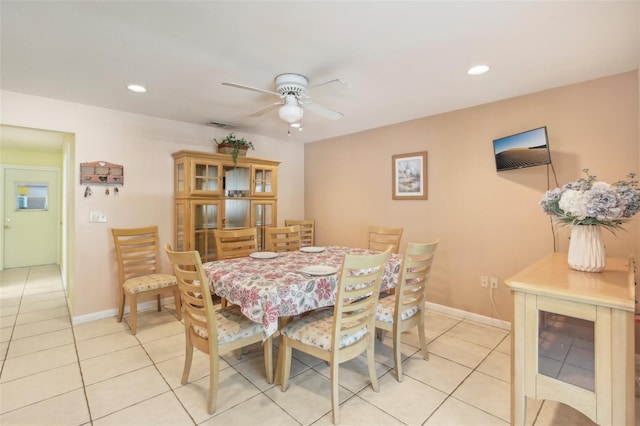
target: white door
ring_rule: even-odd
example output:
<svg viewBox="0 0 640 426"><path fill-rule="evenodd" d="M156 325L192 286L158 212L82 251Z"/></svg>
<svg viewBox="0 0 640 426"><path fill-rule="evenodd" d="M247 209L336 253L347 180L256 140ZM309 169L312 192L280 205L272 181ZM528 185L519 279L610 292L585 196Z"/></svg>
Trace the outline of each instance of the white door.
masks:
<svg viewBox="0 0 640 426"><path fill-rule="evenodd" d="M60 226L60 177L59 170L53 169L23 168L16 168L6 167L4 177L4 269L20 267L53 264L58 264Z"/></svg>

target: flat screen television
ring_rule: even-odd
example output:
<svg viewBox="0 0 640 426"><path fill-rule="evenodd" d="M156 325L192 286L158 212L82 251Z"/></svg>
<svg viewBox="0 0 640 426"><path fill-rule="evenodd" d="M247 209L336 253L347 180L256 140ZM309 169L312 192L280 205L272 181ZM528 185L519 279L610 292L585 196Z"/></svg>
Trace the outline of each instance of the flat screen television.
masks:
<svg viewBox="0 0 640 426"><path fill-rule="evenodd" d="M493 143L497 171L501 171L515 169L551 164L551 160L548 142L547 131L546 126L493 140Z"/></svg>

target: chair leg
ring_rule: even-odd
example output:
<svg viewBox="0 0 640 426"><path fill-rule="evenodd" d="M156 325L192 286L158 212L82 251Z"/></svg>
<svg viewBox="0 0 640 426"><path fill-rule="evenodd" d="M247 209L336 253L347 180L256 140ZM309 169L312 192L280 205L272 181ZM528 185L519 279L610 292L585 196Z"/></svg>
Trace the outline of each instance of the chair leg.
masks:
<svg viewBox="0 0 640 426"><path fill-rule="evenodd" d="M176 316L179 321L183 320L182 319L182 313L181 298L179 288L174 289L174 299L176 311Z"/></svg>
<svg viewBox="0 0 640 426"><path fill-rule="evenodd" d="M281 339L278 357L278 366L280 366L281 371L279 372L281 375L281 391L283 392L287 390L290 373L291 366L292 348L288 344L286 336L281 335Z"/></svg>
<svg viewBox="0 0 640 426"><path fill-rule="evenodd" d="M137 299L136 295L132 294L130 296L129 294L130 313L130 317L129 319L131 332L134 336L136 334L137 318Z"/></svg>
<svg viewBox="0 0 640 426"><path fill-rule="evenodd" d="M273 349L272 338L270 337L263 343L264 349L265 367L266 379L269 384L273 383L274 378L273 375Z"/></svg>
<svg viewBox="0 0 640 426"><path fill-rule="evenodd" d="M119 308L117 318L117 322L122 322L124 312L125 298L124 290L120 288L119 301Z"/></svg>
<svg viewBox="0 0 640 426"><path fill-rule="evenodd" d="M210 367L210 372L209 395L207 407L208 414L213 414L216 408L216 404L219 372L218 358L217 354L213 354L209 353Z"/></svg>
<svg viewBox="0 0 640 426"><path fill-rule="evenodd" d="M421 346L423 353L423 359L425 360L429 360L429 354L426 339L425 333L424 318L424 311L420 311L420 319L418 323L418 330L419 338Z"/></svg>
<svg viewBox="0 0 640 426"><path fill-rule="evenodd" d="M399 383L403 381L403 377L401 361L402 361L401 354L401 333L398 328L394 326L393 335L393 347L394 361L396 372L396 377Z"/></svg>
<svg viewBox="0 0 640 426"><path fill-rule="evenodd" d="M375 366L375 341L372 335L367 348L367 356L368 370L370 378L372 388L375 392L379 392L379 385L377 377L377 374Z"/></svg>
<svg viewBox="0 0 640 426"><path fill-rule="evenodd" d="M339 363L335 359L330 362L330 370L331 392L332 414L333 423L337 425L339 422L339 386L338 377Z"/></svg>
<svg viewBox="0 0 640 426"><path fill-rule="evenodd" d="M158 312L160 312L162 307L161 299L161 295L159 294L155 297L157 297L157 308Z"/></svg>
<svg viewBox="0 0 640 426"><path fill-rule="evenodd" d="M283 356L284 343L283 345L284 336L280 334L280 342L276 362L276 366L274 378L275 385L282 383L282 375L284 355ZM281 329L292 321L292 317L279 317L279 329Z"/></svg>
<svg viewBox="0 0 640 426"><path fill-rule="evenodd" d="M181 383L183 385L187 384L190 371L192 363L193 355L193 347L191 343L189 335L187 330L186 336L185 357L185 361Z"/></svg>

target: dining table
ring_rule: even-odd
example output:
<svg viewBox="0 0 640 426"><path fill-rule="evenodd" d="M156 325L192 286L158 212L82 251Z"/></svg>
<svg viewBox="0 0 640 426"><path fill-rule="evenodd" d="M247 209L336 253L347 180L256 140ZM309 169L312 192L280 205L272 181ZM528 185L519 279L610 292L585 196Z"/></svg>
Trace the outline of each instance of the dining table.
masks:
<svg viewBox="0 0 640 426"><path fill-rule="evenodd" d="M320 308L334 306L340 273L345 255L369 255L381 252L375 250L338 246L304 247L297 251L281 252L257 252L245 257L207 262L203 266L211 291L221 297L226 298L229 303L239 306L244 315L253 321L263 325L263 336L265 340L277 332L281 318L288 318ZM381 291L389 290L397 287L403 255L392 253L383 273Z"/></svg>

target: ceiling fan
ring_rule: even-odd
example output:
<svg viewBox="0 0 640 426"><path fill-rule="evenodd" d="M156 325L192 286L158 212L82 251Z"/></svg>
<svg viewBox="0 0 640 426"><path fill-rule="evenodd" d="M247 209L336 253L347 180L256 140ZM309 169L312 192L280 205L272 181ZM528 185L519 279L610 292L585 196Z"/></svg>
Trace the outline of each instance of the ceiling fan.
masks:
<svg viewBox="0 0 640 426"><path fill-rule="evenodd" d="M341 118L343 114L310 101L311 97L305 93L308 90L334 83L341 83L348 88L346 83L339 79L335 79L322 83L311 86L308 86L308 79L303 75L292 73L279 74L275 79L276 91L272 91L253 87L241 84L229 82L223 82L222 85L270 94L279 97L280 101L274 103L260 109L250 114L251 117L255 117L260 116L274 109L279 108L278 112L280 119L288 123L292 127L297 127L301 129L301 121L305 109L309 111L331 120L336 120Z"/></svg>

